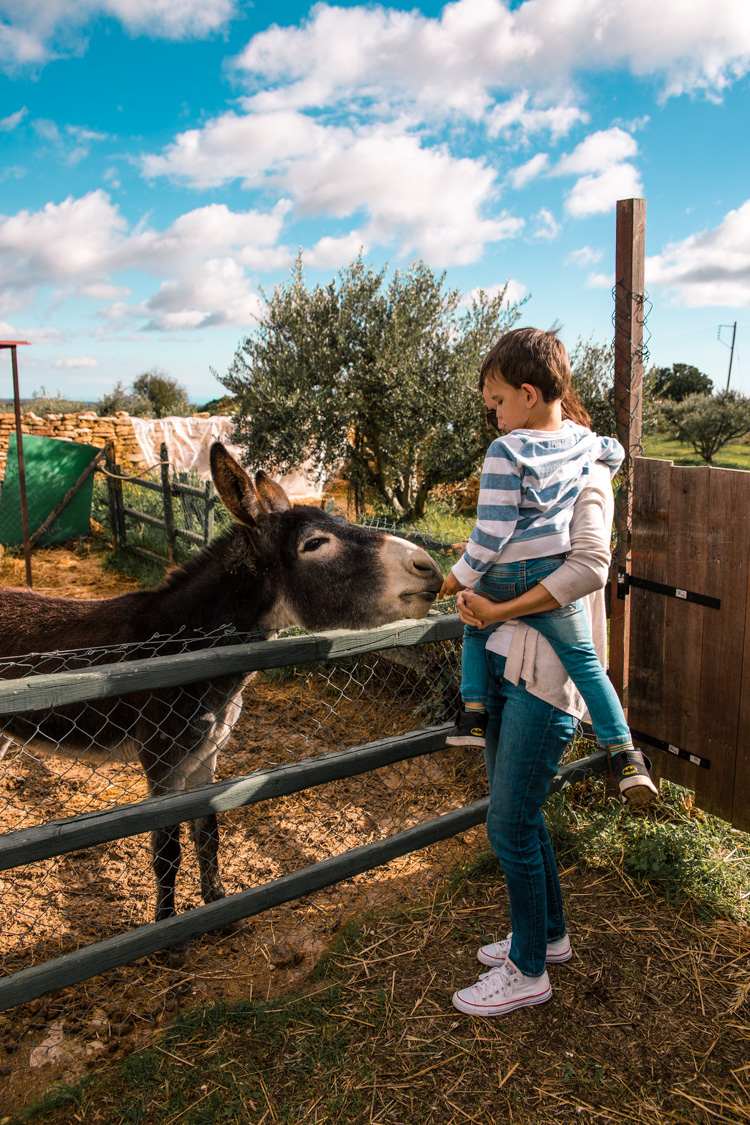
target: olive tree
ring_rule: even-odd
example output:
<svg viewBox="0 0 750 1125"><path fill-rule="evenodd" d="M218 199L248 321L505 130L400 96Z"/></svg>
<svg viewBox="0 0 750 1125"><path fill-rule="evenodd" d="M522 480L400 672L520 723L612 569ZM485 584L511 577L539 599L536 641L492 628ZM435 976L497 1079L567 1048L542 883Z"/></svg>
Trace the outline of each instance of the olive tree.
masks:
<svg viewBox="0 0 750 1125"><path fill-rule="evenodd" d="M713 392L713 383L709 376L703 373L695 366L682 363L675 363L670 367L656 367L652 371L654 393L658 397L680 402L689 395L700 394L707 395Z"/></svg>
<svg viewBox="0 0 750 1125"><path fill-rule="evenodd" d="M579 338L570 355L572 382L591 418L592 430L603 435L618 436L614 381L614 348L612 343L601 344L590 338L586 340ZM654 398L654 369L644 372L641 408L643 426L645 433L655 429L659 418L659 408Z"/></svg>
<svg viewBox="0 0 750 1125"><path fill-rule="evenodd" d="M299 258L287 283L276 288L268 299L256 330L241 342L223 384L237 397L235 440L244 447L246 463L282 472L312 463L319 479L343 467L360 503L365 489L376 494L403 518L421 518L430 490L437 484L462 480L476 470L489 443L482 405L476 387L479 364L497 337L512 326L519 315L518 305L506 305L504 291L492 298L481 292L465 306L458 291L445 289L444 280L420 261L386 279L387 269L374 270L359 256L326 285L307 286Z"/></svg>
<svg viewBox="0 0 750 1125"><path fill-rule="evenodd" d="M700 393L689 395L678 402L664 403L662 407L662 427L676 439L692 446L696 453L710 465L720 449L730 441L750 433L750 399L736 391L726 390L712 396Z"/></svg>

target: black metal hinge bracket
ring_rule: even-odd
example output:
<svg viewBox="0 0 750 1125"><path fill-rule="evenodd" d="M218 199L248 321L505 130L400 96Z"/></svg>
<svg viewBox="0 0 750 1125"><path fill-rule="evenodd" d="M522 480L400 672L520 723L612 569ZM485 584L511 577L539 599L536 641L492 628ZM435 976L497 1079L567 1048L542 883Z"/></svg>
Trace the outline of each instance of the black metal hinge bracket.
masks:
<svg viewBox="0 0 750 1125"><path fill-rule="evenodd" d="M692 591L642 578L628 573L624 567L618 567L617 582L617 598L623 601L631 587L636 587L677 599L719 610L721 606L721 600Z"/></svg>
<svg viewBox="0 0 750 1125"><path fill-rule="evenodd" d="M645 743L706 770L710 770L710 759L689 752L668 742L643 733L631 728L631 733L636 743Z"/></svg>

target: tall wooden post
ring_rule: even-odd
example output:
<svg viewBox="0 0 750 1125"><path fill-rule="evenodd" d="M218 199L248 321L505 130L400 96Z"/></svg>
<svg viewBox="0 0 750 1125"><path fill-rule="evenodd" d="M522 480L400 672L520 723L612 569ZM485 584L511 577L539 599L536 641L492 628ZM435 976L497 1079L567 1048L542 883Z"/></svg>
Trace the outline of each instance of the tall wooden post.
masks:
<svg viewBox="0 0 750 1125"><path fill-rule="evenodd" d="M175 559L175 545L176 541L174 515L170 476L170 469L168 448L166 443L162 443L160 449L160 461L165 524L170 567L174 565Z"/></svg>
<svg viewBox="0 0 750 1125"><path fill-rule="evenodd" d="M629 567L631 545L633 458L642 452L643 340L645 313L645 289L644 285L646 199L630 199L617 201L614 337L614 399L618 436L626 455L621 474L621 483L615 498L615 520L616 544L613 552L609 666L609 674L623 704L627 708L629 640L629 623L628 602L617 598L617 567Z"/></svg>

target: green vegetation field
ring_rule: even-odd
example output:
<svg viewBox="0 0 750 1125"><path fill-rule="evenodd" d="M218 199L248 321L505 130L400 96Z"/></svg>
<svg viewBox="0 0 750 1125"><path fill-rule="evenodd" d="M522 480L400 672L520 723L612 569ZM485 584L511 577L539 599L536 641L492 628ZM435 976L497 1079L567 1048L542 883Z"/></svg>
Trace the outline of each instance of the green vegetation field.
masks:
<svg viewBox="0 0 750 1125"><path fill-rule="evenodd" d="M643 451L645 456L672 460L679 465L705 466L706 462L696 454L690 446L666 436L657 434L643 437ZM750 470L750 442L744 440L727 443L714 458L713 466L726 468Z"/></svg>

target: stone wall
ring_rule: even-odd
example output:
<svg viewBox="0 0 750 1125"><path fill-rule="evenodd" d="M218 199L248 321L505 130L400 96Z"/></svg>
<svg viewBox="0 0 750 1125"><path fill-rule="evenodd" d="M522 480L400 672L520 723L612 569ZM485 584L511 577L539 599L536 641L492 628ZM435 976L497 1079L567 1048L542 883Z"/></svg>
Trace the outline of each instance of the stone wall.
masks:
<svg viewBox="0 0 750 1125"><path fill-rule="evenodd" d="M52 414L42 417L32 412L22 414L22 433L69 440L101 447L110 441L114 442L116 458L118 464L133 471L146 469L148 466L135 437L131 416L126 412L118 412L111 416L99 416L91 412L64 414ZM0 481L4 477L10 433L15 432L15 415L11 413L0 413ZM209 417L209 414L199 414L195 417Z"/></svg>

